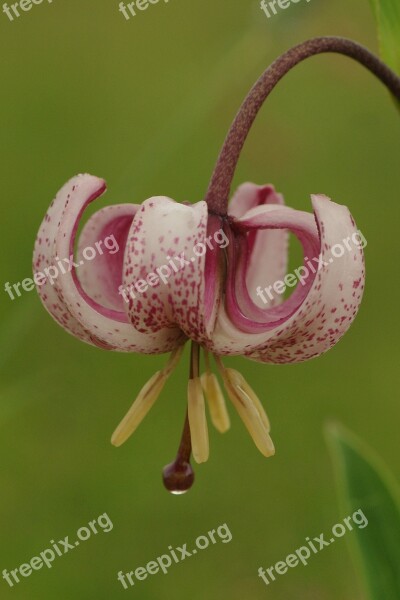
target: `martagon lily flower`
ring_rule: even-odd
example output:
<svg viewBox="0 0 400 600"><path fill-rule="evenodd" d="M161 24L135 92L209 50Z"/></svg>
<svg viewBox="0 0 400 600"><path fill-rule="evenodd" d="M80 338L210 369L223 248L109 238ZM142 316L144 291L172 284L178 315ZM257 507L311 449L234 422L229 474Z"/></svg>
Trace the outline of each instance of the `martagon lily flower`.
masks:
<svg viewBox="0 0 400 600"><path fill-rule="evenodd" d="M105 181L90 175L77 175L62 188L51 205L41 225L34 249L34 267L39 295L46 309L63 328L84 342L107 350L148 354L171 353L169 360L143 387L134 403L112 436L112 443L118 447L133 433L158 397L178 362L186 341L191 340L190 370L187 389L188 405L181 443L175 461L163 469L164 484L172 493L183 493L193 484L194 473L190 463L191 451L197 463L208 461L209 445L205 406L207 400L213 425L221 432L229 430L230 422L223 394L211 364L212 355L228 396L261 453L268 458L276 452L270 436L270 423L259 398L241 374L223 364L224 357L238 355L264 363L295 363L319 356L338 342L354 320L362 298L365 274L362 247L355 247L336 261L329 260L332 246L355 235L357 228L349 210L320 194L312 195L313 214L286 207L283 198L271 185L260 186L249 183L240 186L227 206L232 179L243 144L260 107L276 84L292 67L309 56L324 52L337 52L348 55L370 69L400 100L400 79L369 51L353 42L339 38L318 38L304 43L288 51L267 69L249 93L233 123L223 146L205 198L194 204L182 203L160 196L149 198L141 204L111 205L96 212L83 227L75 258L74 251L76 234L85 208L106 191ZM287 232L293 233L302 245L305 264L318 264L301 287L299 284L287 300L276 294L267 307L256 293L257 288L284 279L287 269ZM120 252L100 254L91 262L81 260L85 248L94 246L108 236L114 236ZM54 280L47 276L52 264L68 257L71 268ZM209 243L221 231L227 243L225 247ZM161 265L169 265L169 279L156 276ZM200 351L204 353L204 373L200 368ZM204 249L194 256L193 248ZM178 257L183 268L177 268Z"/></svg>

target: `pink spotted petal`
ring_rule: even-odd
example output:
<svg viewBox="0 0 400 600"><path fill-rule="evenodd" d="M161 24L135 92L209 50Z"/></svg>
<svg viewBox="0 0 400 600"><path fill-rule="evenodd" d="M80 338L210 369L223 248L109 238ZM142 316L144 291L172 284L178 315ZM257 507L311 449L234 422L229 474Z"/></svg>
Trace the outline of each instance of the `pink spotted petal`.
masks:
<svg viewBox="0 0 400 600"><path fill-rule="evenodd" d="M288 235L285 229L266 229L264 230L255 230L249 233L247 242L246 279L246 286L253 302L260 307L264 306L262 299L254 292L262 280L264 286L268 286L283 278L286 273L288 252ZM259 186L252 183L244 183L237 190L232 198L228 209L229 215L238 218L243 217L250 209L267 205L284 205L283 195L277 193L272 185ZM273 298L270 302L270 306L279 305L283 297L272 291ZM263 261L257 260L258 256L264 256Z"/></svg>
<svg viewBox="0 0 400 600"><path fill-rule="evenodd" d="M111 309L99 303L85 292L78 279L77 272L81 265L74 267L68 262L73 253L76 232L83 212L87 205L101 195L106 189L105 181L89 175L80 175L70 180L60 191L51 205L41 225L35 246L33 267L36 275L38 292L45 307L58 323L73 335L86 342L109 350L131 351L147 353L161 353L173 349L183 336L178 329L165 329L151 335L145 335L136 331L130 323L125 312ZM52 279L49 275L55 273L56 268L59 274ZM45 272L45 278L41 277L37 274Z"/></svg>
<svg viewBox="0 0 400 600"><path fill-rule="evenodd" d="M246 276L251 252L249 248L248 238L256 227L263 227L272 232L282 230L289 230L297 236L303 247L304 255L311 259L318 256L320 247L320 241L314 215L275 204L252 209L234 223L235 235L231 234L231 242L228 247L229 265L226 287L226 309L230 319L242 332L249 333L265 332L284 322L297 308L305 298L313 282L313 275L307 279L304 286L298 286L289 299L276 306L273 301L274 297L270 289L262 291L266 279L262 268L264 261L264 254L252 255L259 263L259 280L254 283L255 289L249 290ZM263 303L263 308L259 307L252 299L252 295L257 294L257 289L262 292L259 297Z"/></svg>
<svg viewBox="0 0 400 600"><path fill-rule="evenodd" d="M179 204L166 197L154 197L145 201L136 215L130 233L125 257L124 284L129 293L129 316L136 329L143 332L157 332L160 328L178 325L188 337L200 342L206 334L205 306L210 304L205 297L205 253L200 257L200 244L204 244L207 233L207 205L203 200L193 205ZM207 307L208 316L214 312L211 306Z"/></svg>
<svg viewBox="0 0 400 600"><path fill-rule="evenodd" d="M224 354L245 354L250 358L261 362L282 363L300 362L318 356L336 344L349 328L357 313L363 294L365 275L363 254L361 239L353 219L347 207L339 205L322 195L311 196L320 239L321 264L313 263L317 269L312 285L304 299L287 319L272 329L266 328L264 332L244 334L231 320L225 308L220 309L216 330L213 339L214 351ZM242 221L242 225L248 228L269 226L270 222L269 216L260 214L251 210ZM335 257L336 252L343 255Z"/></svg>
<svg viewBox="0 0 400 600"><path fill-rule="evenodd" d="M98 303L108 308L119 311L124 313L124 301L118 289L122 282L123 259L128 235L134 216L140 206L131 204L110 205L95 213L86 223L79 238L77 257L78 261L82 259L83 263L78 272L79 280L85 293ZM88 256L88 248L93 248L97 251L95 257L91 260L85 260L85 252ZM98 250L95 244L100 245Z"/></svg>

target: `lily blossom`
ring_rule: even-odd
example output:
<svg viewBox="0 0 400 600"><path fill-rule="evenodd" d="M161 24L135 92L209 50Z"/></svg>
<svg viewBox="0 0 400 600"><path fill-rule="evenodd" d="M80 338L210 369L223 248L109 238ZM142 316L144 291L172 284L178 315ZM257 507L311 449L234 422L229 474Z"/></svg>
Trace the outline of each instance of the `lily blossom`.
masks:
<svg viewBox="0 0 400 600"><path fill-rule="evenodd" d="M253 294L258 283L282 279L286 274L288 230L298 237L308 258L327 257L333 244L358 232L347 208L335 204L323 196L313 196L314 215L286 207L272 186L245 184L234 194L227 217L208 214L206 201L186 206L165 197L150 198L141 205L111 205L95 213L83 228L78 247L78 264L83 249L111 235L118 241L119 252L112 255L105 253L58 278L52 286L48 278L38 290L45 307L64 329L88 343L103 349L156 354L172 351L171 358L164 369L157 372L143 388L134 404L113 435L112 442L118 447L131 435L158 397L179 359L186 340L190 339L197 348L192 359L192 374L188 383L188 410L194 458L198 462L206 462L209 452L203 388L208 399L213 420L220 431L229 429L229 418L218 381L207 358L207 369L200 379L198 347L214 354L227 393L261 452L270 457L274 449L269 433L269 421L256 395L238 372L223 367L222 356L241 355L262 362L280 363L297 362L320 355L334 345L350 326L360 304L364 282L363 254L361 246L310 275L305 286L298 286L289 299L282 301L277 296L274 307L261 307ZM74 177L60 192L42 222L35 248L34 264L36 272L43 272L59 258L72 254L81 217L87 205L105 191L105 181L89 175ZM225 250L216 247L178 271L165 284L161 281L125 302L119 292L121 284L126 290L140 278L144 280L170 257L191 254L194 246L219 229L223 229L230 243Z"/></svg>
<svg viewBox="0 0 400 600"><path fill-rule="evenodd" d="M321 194L311 196L313 213L289 208L271 184L260 186L250 183L240 186L227 206L231 177L245 137L255 115L249 115L249 101L245 101L226 141L205 199L192 204L179 203L165 196L152 197L139 204L110 205L93 214L82 229L72 267L55 281L44 277L37 290L46 309L63 328L82 341L105 350L151 354L171 353L165 367L154 374L141 390L133 405L112 435L112 443L119 447L134 432L159 396L181 357L185 342L191 341L190 367L187 390L188 404L184 431L176 460L164 469L164 484L173 493L183 493L193 484L194 475L190 462L191 450L197 463L205 462L209 455L209 440L205 406L207 401L213 425L222 433L229 429L230 421L223 393L211 363L212 355L228 397L239 414L257 447L265 457L273 456L275 450L270 435L270 422L258 396L239 372L223 365L224 357L238 355L263 363L296 363L319 356L335 345L348 329L356 316L363 294L365 275L363 251L360 244L336 260L332 260L331 247L357 234L357 227L347 207L337 204ZM80 175L70 180L57 194L41 225L34 249L34 272L44 273L61 258L74 256L76 234L86 207L106 191L105 181L90 175ZM267 307L256 293L257 288L284 279L287 272L288 232L295 235L302 245L304 266L319 263L320 268L312 270L303 285L298 285L288 299L276 295ZM83 260L85 248L94 246L107 236L113 236L120 250L113 254L102 253L90 262ZM216 232L223 232L227 244L225 248L204 243L215 238ZM270 91L270 81L267 77L263 94L258 96L260 106ZM161 265L169 265L170 277L162 279ZM140 293L121 294L121 290L135 290L140 280ZM205 247L204 253L192 255L195 247ZM204 371L200 365L200 350L204 352ZM175 266L180 258L182 269Z"/></svg>

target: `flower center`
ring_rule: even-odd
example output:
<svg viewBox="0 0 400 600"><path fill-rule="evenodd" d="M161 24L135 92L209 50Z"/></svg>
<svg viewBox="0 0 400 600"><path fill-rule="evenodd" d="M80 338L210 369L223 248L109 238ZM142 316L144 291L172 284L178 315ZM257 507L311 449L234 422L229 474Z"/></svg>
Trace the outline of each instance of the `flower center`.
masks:
<svg viewBox="0 0 400 600"><path fill-rule="evenodd" d="M174 494L183 494L193 486L195 476L190 461L192 452L195 462L200 463L207 462L209 455L209 439L205 405L207 400L212 423L220 433L225 433L230 427L230 420L224 397L216 375L212 372L209 352L204 349L205 372L200 376L200 345L192 341L187 396L188 405L181 439L175 460L163 468L163 482L167 490ZM265 457L273 456L275 450L269 434L270 428L269 420L259 399L242 375L238 371L224 366L220 356L213 356L223 381L226 393L243 421L257 447ZM164 369L156 372L144 386L130 409L113 434L111 442L116 446L123 444L137 428L160 394L167 380L177 365L184 347L180 346L171 355Z"/></svg>

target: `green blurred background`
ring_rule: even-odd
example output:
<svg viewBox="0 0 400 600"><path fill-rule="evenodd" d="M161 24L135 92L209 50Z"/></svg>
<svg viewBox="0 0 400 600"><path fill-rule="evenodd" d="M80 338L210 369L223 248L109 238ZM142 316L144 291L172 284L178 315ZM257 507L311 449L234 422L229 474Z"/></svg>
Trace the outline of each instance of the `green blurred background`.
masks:
<svg viewBox="0 0 400 600"><path fill-rule="evenodd" d="M235 181L273 182L292 207L310 210L309 193L323 193L348 206L367 239L367 284L364 302L353 327L336 348L317 360L294 366L265 366L240 359L227 361L241 370L262 397L272 420L277 455L268 461L261 457L232 409L232 430L223 437L211 430L211 459L196 469L197 482L188 495L173 498L161 487L160 470L175 454L184 417L187 361L183 360L166 391L132 439L120 449L112 448L109 437L141 386L166 359L109 353L86 345L66 334L47 314L33 291L13 301L1 291L0 428L0 508L1 530L0 571L17 567L47 547L50 539L62 539L106 511L115 525L111 533L94 536L79 548L11 588L0 579L0 598L108 600L130 596L143 600L226 599L358 600L364 597L350 559L345 538L312 559L307 569L299 565L267 588L257 576L258 566L269 567L303 544L304 539L329 530L340 518L332 469L321 428L330 417L341 421L376 448L400 477L398 426L398 258L400 118L383 87L367 72L343 57L321 56L298 67L278 87L259 116L242 156ZM152 195L163 194L180 201L202 199L227 127L249 87L267 65L291 45L316 35L346 35L377 51L375 25L366 0L305 0L269 20L260 9L258 0L174 0L154 6L127 22L118 11L117 0L57 0L34 7L12 23L1 13L0 107L2 187L1 238L2 242L1 281L14 283L30 276L33 243L38 227L56 191L74 174L87 171L107 179L109 192L98 204L141 201ZM117 581L116 572L134 570L174 546L185 544L226 521L233 535L232 543L216 545L172 568L168 576L154 575L126 592Z"/></svg>

